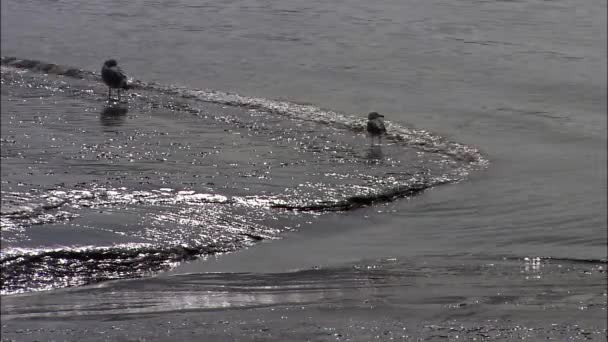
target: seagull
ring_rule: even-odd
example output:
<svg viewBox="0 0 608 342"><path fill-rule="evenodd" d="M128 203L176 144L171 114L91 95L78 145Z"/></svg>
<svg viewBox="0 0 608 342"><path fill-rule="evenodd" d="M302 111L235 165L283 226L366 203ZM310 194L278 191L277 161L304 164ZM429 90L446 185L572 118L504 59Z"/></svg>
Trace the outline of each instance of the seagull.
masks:
<svg viewBox="0 0 608 342"><path fill-rule="evenodd" d="M382 135L386 133L386 128L383 120L384 116L376 112L372 112L368 114L367 131L371 138L372 146L374 143L374 136L378 136L380 144Z"/></svg>
<svg viewBox="0 0 608 342"><path fill-rule="evenodd" d="M113 59L108 59L110 60L105 61L102 67L101 74L103 80L105 84L109 87L108 98L109 103L111 99L111 92L113 88L118 89L118 100L120 103L120 95L121 97L120 89L128 89L130 88L127 82L127 77L121 69L117 66L117 62Z"/></svg>

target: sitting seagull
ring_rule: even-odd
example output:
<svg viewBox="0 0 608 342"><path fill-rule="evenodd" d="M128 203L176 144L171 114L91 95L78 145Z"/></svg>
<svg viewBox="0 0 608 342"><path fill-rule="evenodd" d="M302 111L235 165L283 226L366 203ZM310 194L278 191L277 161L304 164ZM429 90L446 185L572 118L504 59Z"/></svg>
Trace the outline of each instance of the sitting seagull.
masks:
<svg viewBox="0 0 608 342"><path fill-rule="evenodd" d="M382 135L386 133L386 128L383 120L384 116L376 112L372 112L368 114L367 131L371 138L371 142L373 146L375 136L378 136L380 143Z"/></svg>
<svg viewBox="0 0 608 342"><path fill-rule="evenodd" d="M127 82L127 77L121 69L117 66L117 62L113 59L108 59L110 60L105 61L101 71L101 75L104 82L109 88L108 97L108 103L111 99L111 90L114 88L118 89L118 100L120 103L120 95L121 97L120 89L128 89L130 88Z"/></svg>

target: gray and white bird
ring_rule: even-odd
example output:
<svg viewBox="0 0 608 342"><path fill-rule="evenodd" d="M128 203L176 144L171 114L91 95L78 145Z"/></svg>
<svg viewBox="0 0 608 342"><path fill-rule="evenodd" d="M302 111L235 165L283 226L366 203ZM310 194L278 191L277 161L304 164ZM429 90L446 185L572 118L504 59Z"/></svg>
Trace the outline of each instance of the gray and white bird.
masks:
<svg viewBox="0 0 608 342"><path fill-rule="evenodd" d="M378 137L381 144L382 135L386 133L386 128L383 120L384 116L376 112L372 112L368 114L367 131L371 138L371 144L374 145L374 137Z"/></svg>
<svg viewBox="0 0 608 342"><path fill-rule="evenodd" d="M113 59L108 59L110 60L105 61L102 67L101 73L102 79L109 88L108 97L108 102L110 102L112 89L118 89L118 100L120 103L121 93L121 89L128 89L130 88L127 82L127 77L123 71L117 66L117 62Z"/></svg>

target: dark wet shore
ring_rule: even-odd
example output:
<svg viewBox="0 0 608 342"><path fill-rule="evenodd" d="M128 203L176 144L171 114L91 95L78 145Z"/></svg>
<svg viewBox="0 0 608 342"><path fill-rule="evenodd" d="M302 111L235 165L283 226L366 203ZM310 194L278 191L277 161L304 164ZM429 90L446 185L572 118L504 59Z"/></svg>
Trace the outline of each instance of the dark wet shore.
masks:
<svg viewBox="0 0 608 342"><path fill-rule="evenodd" d="M499 260L487 264L476 258L453 256L448 258L427 258L425 262L409 262L390 259L329 269L315 269L276 274L234 273L188 274L142 280L121 281L93 287L59 290L54 292L3 297L2 305L2 341L175 341L337 341L496 341L531 340L606 341L606 264L538 260Z"/></svg>
<svg viewBox="0 0 608 342"><path fill-rule="evenodd" d="M577 319L572 319L573 311L529 312L525 317L519 313L508 313L481 320L463 317L449 320L423 319L405 314L406 310L382 307L364 308L354 308L319 306L291 307L287 305L278 307L191 313L181 312L166 314L162 316L145 316L134 319L119 317L101 320L75 317L68 321L51 319L21 320L2 324L2 341L119 341L123 342L160 341L274 341L278 342L287 341L512 341L517 340L540 341L552 340L561 341L606 341L606 326L599 311L577 315ZM475 314L461 310L463 316ZM503 318L509 315L513 318Z"/></svg>

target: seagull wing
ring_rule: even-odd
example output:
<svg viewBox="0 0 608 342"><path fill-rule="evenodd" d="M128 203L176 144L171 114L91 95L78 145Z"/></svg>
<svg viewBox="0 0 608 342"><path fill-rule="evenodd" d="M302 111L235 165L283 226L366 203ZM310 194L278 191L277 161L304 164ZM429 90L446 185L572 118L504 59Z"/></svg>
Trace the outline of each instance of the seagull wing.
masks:
<svg viewBox="0 0 608 342"><path fill-rule="evenodd" d="M124 72L120 67L116 66L117 67L112 67L113 71L122 79L122 88L127 89L131 88L130 87L127 82L127 76Z"/></svg>
<svg viewBox="0 0 608 342"><path fill-rule="evenodd" d="M383 120L377 120L378 128L381 132L386 133L386 129L385 124Z"/></svg>
<svg viewBox="0 0 608 342"><path fill-rule="evenodd" d="M124 72L120 67L117 66L112 68L119 76L120 74L120 77L126 80L127 78L126 74Z"/></svg>
<svg viewBox="0 0 608 342"><path fill-rule="evenodd" d="M374 121L373 120L369 120L367 123L367 131L370 133L372 133L375 129Z"/></svg>

